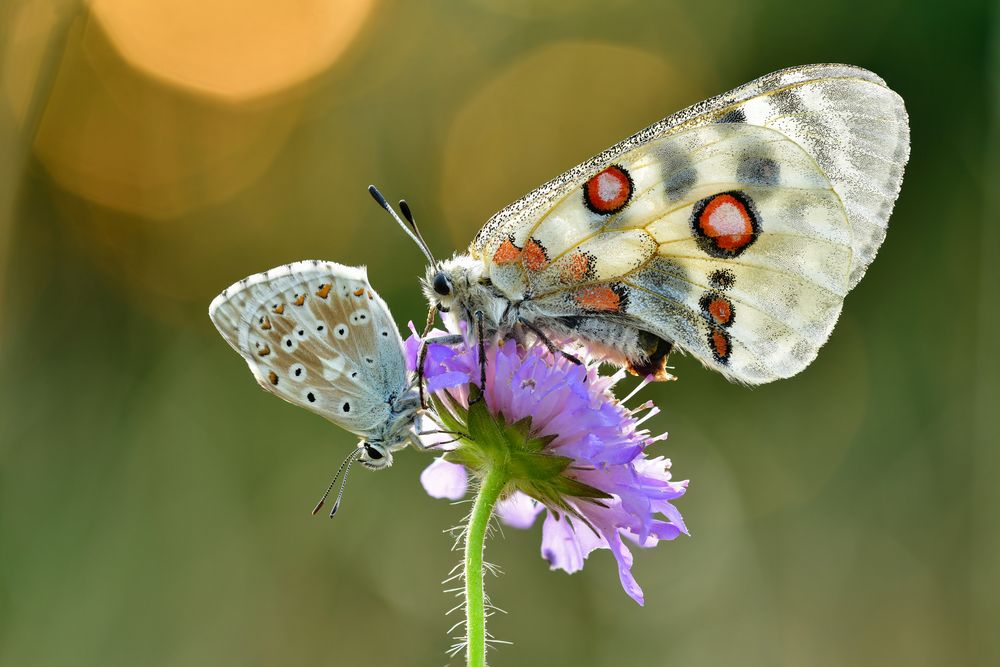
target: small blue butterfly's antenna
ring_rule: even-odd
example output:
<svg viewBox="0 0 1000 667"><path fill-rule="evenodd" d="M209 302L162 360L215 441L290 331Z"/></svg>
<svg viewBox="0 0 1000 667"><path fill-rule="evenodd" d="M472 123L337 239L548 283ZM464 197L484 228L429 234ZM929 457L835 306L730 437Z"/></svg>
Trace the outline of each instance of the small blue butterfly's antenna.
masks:
<svg viewBox="0 0 1000 667"><path fill-rule="evenodd" d="M352 463L363 454L364 449L359 447L347 456L338 469L330 484L313 510L311 515L316 515L323 506L332 489L340 477L342 472L344 472L344 480L330 515L331 519L338 509L343 494L348 472Z"/></svg>
<svg viewBox="0 0 1000 667"><path fill-rule="evenodd" d="M412 213L404 200L400 200L400 207L404 215L412 228L412 232L407 226L387 201L381 193L374 185L370 185L368 191L378 204L387 211L400 226L407 235L415 242L433 267L437 268L438 264L434 258L427 244L420 233L413 218Z"/></svg>

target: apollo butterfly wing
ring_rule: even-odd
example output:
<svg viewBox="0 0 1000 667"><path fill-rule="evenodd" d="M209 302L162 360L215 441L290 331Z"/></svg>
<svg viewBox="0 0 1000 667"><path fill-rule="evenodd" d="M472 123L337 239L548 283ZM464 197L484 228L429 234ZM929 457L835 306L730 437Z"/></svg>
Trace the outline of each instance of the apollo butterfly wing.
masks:
<svg viewBox="0 0 1000 667"><path fill-rule="evenodd" d="M225 290L210 304L210 317L226 341L244 358L258 383L269 392L324 417L363 438L378 435L392 420L392 402L408 388L401 338L386 304L369 285L365 269L320 261L300 261L248 277Z"/></svg>
<svg viewBox="0 0 1000 667"><path fill-rule="evenodd" d="M612 317L671 341L732 379L753 385L794 375L810 363L834 326L846 294L860 279L882 241L908 155L908 122L902 100L871 72L844 65L812 65L777 72L667 118L548 183L492 217L472 244L471 253L483 261L492 281L514 301L529 296L550 315Z"/></svg>

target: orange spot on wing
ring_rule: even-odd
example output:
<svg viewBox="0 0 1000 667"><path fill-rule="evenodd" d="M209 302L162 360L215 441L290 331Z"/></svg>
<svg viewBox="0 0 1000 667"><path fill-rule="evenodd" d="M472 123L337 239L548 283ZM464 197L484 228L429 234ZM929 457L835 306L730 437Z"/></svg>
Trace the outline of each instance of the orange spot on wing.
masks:
<svg viewBox="0 0 1000 667"><path fill-rule="evenodd" d="M580 305L590 310L615 312L619 310L621 305L621 297L613 290L609 287L603 286L596 286L582 289L576 293L576 299Z"/></svg>
<svg viewBox="0 0 1000 667"><path fill-rule="evenodd" d="M729 354L729 340L723 331L717 329L713 329L711 336L712 345L715 353L720 360L726 360Z"/></svg>
<svg viewBox="0 0 1000 667"><path fill-rule="evenodd" d="M297 296L295 300L293 301L294 305L298 306L302 306L304 303L306 297L305 293Z"/></svg>
<svg viewBox="0 0 1000 667"><path fill-rule="evenodd" d="M271 351L269 347L269 346L266 345L258 351L258 355L262 357L269 355Z"/></svg>
<svg viewBox="0 0 1000 667"><path fill-rule="evenodd" d="M534 239L530 239L525 245L522 254L526 266L529 270L538 271L544 269L548 262L544 249Z"/></svg>
<svg viewBox="0 0 1000 667"><path fill-rule="evenodd" d="M731 305L726 299L718 298L711 301L708 305L708 311L717 324L728 324L732 315Z"/></svg>
<svg viewBox="0 0 1000 667"><path fill-rule="evenodd" d="M276 386L278 383L278 377L274 371L270 371L268 375L268 378L271 384Z"/></svg>
<svg viewBox="0 0 1000 667"><path fill-rule="evenodd" d="M272 328L272 325L269 319L270 318L265 317L261 319L263 320L260 326L261 329L268 330Z"/></svg>
<svg viewBox="0 0 1000 667"><path fill-rule="evenodd" d="M332 288L332 284L321 284L316 292L316 295L323 299L327 298Z"/></svg>
<svg viewBox="0 0 1000 667"><path fill-rule="evenodd" d="M365 290L363 289L365 288L358 288L352 293L357 297L359 297L363 295Z"/></svg>
<svg viewBox="0 0 1000 667"><path fill-rule="evenodd" d="M501 265L519 261L521 253L521 251L508 239L503 242L494 255L492 260L494 264Z"/></svg>
<svg viewBox="0 0 1000 667"><path fill-rule="evenodd" d="M373 294L370 290L366 293L368 294L368 298L369 300L373 300L374 298Z"/></svg>
<svg viewBox="0 0 1000 667"><path fill-rule="evenodd" d="M281 304L274 306L273 311L274 313L279 314L283 314L284 310L284 304Z"/></svg>
<svg viewBox="0 0 1000 667"><path fill-rule="evenodd" d="M565 282L577 282L583 279L590 270L590 261L585 255L578 253L571 256L567 263L563 268L561 275Z"/></svg>

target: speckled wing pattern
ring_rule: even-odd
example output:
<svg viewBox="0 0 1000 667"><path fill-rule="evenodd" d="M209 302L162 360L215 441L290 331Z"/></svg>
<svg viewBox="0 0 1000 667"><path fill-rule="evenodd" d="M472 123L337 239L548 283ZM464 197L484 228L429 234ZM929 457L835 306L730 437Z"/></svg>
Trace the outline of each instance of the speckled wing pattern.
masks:
<svg viewBox="0 0 1000 667"><path fill-rule="evenodd" d="M666 118L556 178L493 216L473 241L470 252L483 261L494 284L515 302L528 297L551 316L589 315L628 323L672 342L734 380L756 385L796 374L813 360L838 318L845 294L860 280L882 242L909 153L908 119L901 98L871 72L844 65L813 65L778 71Z"/></svg>
<svg viewBox="0 0 1000 667"><path fill-rule="evenodd" d="M269 392L320 415L363 438L379 434L390 422L392 401L408 388L402 342L387 305L369 285L365 269L321 261L300 261L251 276L227 288L210 304L209 315L223 337L246 361L258 383Z"/></svg>

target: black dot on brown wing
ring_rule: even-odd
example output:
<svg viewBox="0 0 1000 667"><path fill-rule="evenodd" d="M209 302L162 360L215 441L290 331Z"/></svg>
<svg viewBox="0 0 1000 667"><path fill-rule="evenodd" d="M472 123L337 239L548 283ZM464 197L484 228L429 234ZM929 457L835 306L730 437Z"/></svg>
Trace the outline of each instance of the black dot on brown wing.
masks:
<svg viewBox="0 0 1000 667"><path fill-rule="evenodd" d="M341 408L342 410L345 414L350 412L351 408L350 403L345 401L342 405Z"/></svg>
<svg viewBox="0 0 1000 667"><path fill-rule="evenodd" d="M746 123L746 114L742 109L736 108L737 109L732 109L723 114L718 118L717 122L722 123Z"/></svg>
<svg viewBox="0 0 1000 667"><path fill-rule="evenodd" d="M612 165L595 174L583 184L583 195L585 206L591 211L600 215L610 215L623 209L629 202L633 194L634 186L631 176L625 168L619 165Z"/></svg>
<svg viewBox="0 0 1000 667"><path fill-rule="evenodd" d="M745 184L764 186L773 186L778 184L780 180L780 166L775 160L769 157L753 155L747 155L740 158L737 169L737 179Z"/></svg>
<svg viewBox="0 0 1000 667"><path fill-rule="evenodd" d="M726 290L730 288L735 284L736 278L734 273L728 269L719 269L709 273L709 282L710 286L718 290Z"/></svg>
<svg viewBox="0 0 1000 667"><path fill-rule="evenodd" d="M309 391L306 395L307 400L311 403L317 402L316 401L316 397L314 393Z"/></svg>

